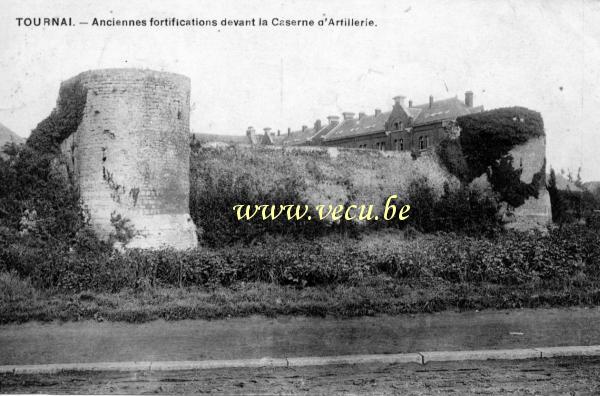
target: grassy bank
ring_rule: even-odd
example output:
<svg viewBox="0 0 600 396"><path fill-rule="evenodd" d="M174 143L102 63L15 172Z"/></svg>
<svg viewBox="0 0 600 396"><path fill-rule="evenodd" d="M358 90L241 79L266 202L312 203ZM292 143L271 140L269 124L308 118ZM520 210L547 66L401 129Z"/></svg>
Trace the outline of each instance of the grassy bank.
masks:
<svg viewBox="0 0 600 396"><path fill-rule="evenodd" d="M145 290L126 289L117 293L83 292L72 294L44 291L37 291L27 296L0 303L0 324L20 323L32 320L45 321L57 320L72 321L88 319L133 322L145 322L161 318L167 320L196 319L215 319L231 317L241 317L256 314L269 316L284 315L332 316L347 317L379 314L424 313L446 310L480 310L487 309L589 306L600 304L600 281L566 279L562 282L541 282L524 286L510 286L485 283L453 283L445 281L429 282L414 282L398 281L386 275L380 275L366 278L357 284L301 288L257 282L239 284L234 287L210 289L195 287L152 287Z"/></svg>
<svg viewBox="0 0 600 396"><path fill-rule="evenodd" d="M237 245L219 249L206 247L191 252L131 252L124 256L114 253L103 260L94 259L95 270L81 261L67 262L63 268L55 268L43 263L38 255L36 268L46 268L46 273L33 272L28 276L13 269L5 269L0 276L0 323L23 322L31 320L74 320L89 319L140 322L161 318L169 320L226 318L253 315L322 315L344 316L430 312L452 309L462 310L600 305L600 247L598 232L584 227L574 226L555 230L546 235L505 232L490 238L476 238L453 234L415 235L399 230L379 230L356 237L337 235L313 239L269 238L250 245ZM57 283L49 283L54 275Z"/></svg>

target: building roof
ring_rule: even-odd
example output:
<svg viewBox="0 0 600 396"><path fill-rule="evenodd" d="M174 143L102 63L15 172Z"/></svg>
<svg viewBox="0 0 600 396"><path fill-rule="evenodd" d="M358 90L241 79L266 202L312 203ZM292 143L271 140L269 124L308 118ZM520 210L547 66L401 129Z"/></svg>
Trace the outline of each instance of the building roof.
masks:
<svg viewBox="0 0 600 396"><path fill-rule="evenodd" d="M248 143L248 137L244 135L228 135L218 134L196 133L192 133L192 138L201 143L217 142L232 143Z"/></svg>
<svg viewBox="0 0 600 396"><path fill-rule="evenodd" d="M428 103L410 107L402 106L402 108L407 114L413 118L413 126L418 126L449 119L456 119L457 117L483 111L483 106L469 108L461 101L456 97L435 101L433 101L431 108ZM387 122L390 116L391 112L376 114L365 116L361 119L354 118L349 120L343 120L339 127L325 136L325 140L335 140L372 134L385 131Z"/></svg>
<svg viewBox="0 0 600 396"><path fill-rule="evenodd" d="M355 118L342 121L337 128L335 128L324 137L324 140L336 140L361 135L365 135L385 131L385 125L391 113L392 112L386 112L375 115L366 115L359 119Z"/></svg>
<svg viewBox="0 0 600 396"><path fill-rule="evenodd" d="M302 145L308 143L315 134L314 128L306 128L305 130L293 131L281 141L281 145Z"/></svg>
<svg viewBox="0 0 600 396"><path fill-rule="evenodd" d="M413 108L420 110L417 115L413 120L413 125L416 126L430 123L448 119L455 119L458 117L482 111L484 107L480 106L471 108L466 106L463 102L456 97L435 101L434 101L430 108L429 103L414 106L410 109L412 113Z"/></svg>
<svg viewBox="0 0 600 396"><path fill-rule="evenodd" d="M312 137L312 140L325 139L327 135L335 129L341 125L337 122L333 122L335 123L329 123L327 124Z"/></svg>
<svg viewBox="0 0 600 396"><path fill-rule="evenodd" d="M290 133L290 135L285 137L281 144L286 145L306 145L315 142L324 137L328 134L340 124L336 122L325 124L322 128L316 130L314 127L303 130L294 131Z"/></svg>

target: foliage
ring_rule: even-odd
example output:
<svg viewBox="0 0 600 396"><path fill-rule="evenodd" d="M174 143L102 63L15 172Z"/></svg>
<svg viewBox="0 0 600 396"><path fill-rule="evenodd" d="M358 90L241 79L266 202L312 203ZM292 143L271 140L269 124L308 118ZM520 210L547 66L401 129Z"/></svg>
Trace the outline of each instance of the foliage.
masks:
<svg viewBox="0 0 600 396"><path fill-rule="evenodd" d="M550 173L549 179L547 185L547 189L549 193L551 204L552 218L553 222L558 223L563 223L566 219L566 212L565 203L561 195L557 186L555 170L551 168Z"/></svg>
<svg viewBox="0 0 600 396"><path fill-rule="evenodd" d="M76 131L82 119L87 99L87 89L85 89L79 80L71 80L62 84L60 88L58 101L56 106L48 117L39 123L33 131L27 141L28 146L42 153L55 153L59 151L60 143L70 135Z"/></svg>
<svg viewBox="0 0 600 396"><path fill-rule="evenodd" d="M114 229L109 238L111 242L116 241L122 244L126 244L134 237L136 233L134 228L131 223L130 219L126 218L119 214L113 211L111 214L110 222Z"/></svg>
<svg viewBox="0 0 600 396"><path fill-rule="evenodd" d="M43 243L51 241L72 239L79 230L85 226L85 217L79 203L79 196L76 188L69 183L66 168L53 153L42 153L26 145L22 145L7 153L10 155L6 161L0 160L0 227L6 227L16 234L21 233L29 234Z"/></svg>
<svg viewBox="0 0 600 396"><path fill-rule="evenodd" d="M437 197L427 180L423 178L411 183L407 200L411 207L409 220L392 222L391 225L399 228L412 227L419 231L428 233L441 231L448 232L454 232L467 235L491 235L498 231L501 225L498 213L498 205L495 199L484 195L476 190L463 185L456 189L452 189L445 184L443 195Z"/></svg>
<svg viewBox="0 0 600 396"><path fill-rule="evenodd" d="M514 208L521 206L528 198L533 197L538 198L538 193L544 182L545 174L545 162L541 169L534 174L530 183L526 183L521 180L522 168L514 169L512 156L506 155L501 158L490 166L487 172L488 179L494 191L498 193L501 200L507 203Z"/></svg>
<svg viewBox="0 0 600 396"><path fill-rule="evenodd" d="M580 226L567 226L550 231L549 235L499 232L489 238L479 238L451 233L424 236L405 241L400 234L381 231L355 239L341 236L329 236L311 240L299 237L267 238L258 240L252 245L237 245L214 249L205 247L183 252L170 250L148 251L129 250L121 254L90 242L85 235L80 235L80 245L88 247L71 251L47 246L37 249L15 243L0 248L0 271L17 271L21 277L29 277L35 286L43 288L55 288L71 292L90 290L117 292L125 288L142 289L148 286L162 285L220 287L233 287L242 282L262 282L300 287L354 284L364 278L383 273L399 279L412 279L422 281L439 278L449 282L490 283L508 285L526 284L540 280L557 281L564 278L583 275L595 279L600 279L600 237L597 231Z"/></svg>
<svg viewBox="0 0 600 396"><path fill-rule="evenodd" d="M520 178L523 169L513 167L513 158L509 153L515 146L525 143L530 139L544 136L543 121L539 113L520 107L498 109L460 117L456 120L461 129L460 139L447 139L441 142L437 152L442 164L464 183L469 183L481 174L486 174L493 190L497 194L499 199L514 208L519 207L530 197L538 198L538 192L545 183L545 163L539 171L535 173L530 183L523 182Z"/></svg>
<svg viewBox="0 0 600 396"><path fill-rule="evenodd" d="M600 201L599 197L586 189L579 191L573 191L569 189L562 190L557 187L555 171L551 169L547 187L550 197L552 209L552 217L554 222L559 224L576 222L584 220L592 225L596 224L598 215L595 211L600 209ZM581 185L580 176L578 176L578 184Z"/></svg>
<svg viewBox="0 0 600 396"><path fill-rule="evenodd" d="M461 147L460 141L457 139L446 138L440 142L436 149L436 153L440 159L441 163L449 172L457 177L464 182L470 181L471 173Z"/></svg>
<svg viewBox="0 0 600 396"><path fill-rule="evenodd" d="M544 127L541 115L537 112L521 107L512 107L499 109L458 117L457 122L461 130L459 141L467 163L471 172L471 179L485 173L490 166L507 154L514 147L524 143L533 138L544 136Z"/></svg>
<svg viewBox="0 0 600 396"><path fill-rule="evenodd" d="M21 279L15 270L8 272L0 272L0 304L10 303L11 302L26 301L37 295L36 291L29 280L30 279Z"/></svg>
<svg viewBox="0 0 600 396"><path fill-rule="evenodd" d="M197 144L192 150L190 176L190 212L194 222L203 229L203 240L211 246L221 246L239 242L248 242L265 234L317 236L333 232L354 232L358 225L348 222L342 222L338 224L319 221L289 221L281 219L274 221L237 221L233 211L233 205L279 204L308 205L311 209L318 205L375 205L374 215L381 214L386 199L393 194L406 197L411 180L426 176L437 197L442 193L444 181L458 183L442 169L435 160L428 158L411 159L407 153L387 156L381 153L362 150L338 150L337 155L329 155L325 149L253 148L238 146L211 148Z"/></svg>

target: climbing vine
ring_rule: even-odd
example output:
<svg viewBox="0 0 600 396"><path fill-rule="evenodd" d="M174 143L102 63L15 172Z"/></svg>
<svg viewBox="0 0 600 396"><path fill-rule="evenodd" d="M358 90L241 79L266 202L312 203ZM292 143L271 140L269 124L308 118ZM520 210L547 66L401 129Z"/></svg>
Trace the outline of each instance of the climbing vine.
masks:
<svg viewBox="0 0 600 396"><path fill-rule="evenodd" d="M499 109L458 117L457 122L461 130L459 141L466 162L470 170L470 180L474 179L487 171L488 167L492 166L516 146L524 143L533 138L544 136L544 125L540 113L521 107L512 107Z"/></svg>
<svg viewBox="0 0 600 396"><path fill-rule="evenodd" d="M515 146L525 143L531 139L544 136L543 121L539 113L522 107L505 108L464 116L457 118L457 123L461 130L459 139L447 139L441 142L437 149L438 157L447 170L459 178L463 183L467 184L483 174L487 175L493 190L499 195L500 200L515 208L520 206L530 197L538 197L538 192L545 182L545 160L542 167L533 177L530 183L523 182L520 178L522 172L521 168L514 168L512 156L508 154Z"/></svg>
<svg viewBox="0 0 600 396"><path fill-rule="evenodd" d="M56 153L59 151L60 143L77 130L82 119L86 103L87 94L87 90L78 79L62 83L59 93L59 98L56 106L48 117L39 123L33 131L27 141L27 145L36 150L45 153Z"/></svg>

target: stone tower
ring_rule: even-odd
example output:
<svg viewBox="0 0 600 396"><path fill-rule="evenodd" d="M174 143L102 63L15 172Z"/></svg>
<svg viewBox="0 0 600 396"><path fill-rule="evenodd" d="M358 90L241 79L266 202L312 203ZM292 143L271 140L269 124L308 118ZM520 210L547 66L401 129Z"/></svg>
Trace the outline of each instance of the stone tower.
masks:
<svg viewBox="0 0 600 396"><path fill-rule="evenodd" d="M197 246L196 228L189 214L189 147L190 79L182 75L139 69L104 69L84 72L62 83L67 84L79 83L86 91L86 101L82 118L77 130L61 143L61 151L67 156L70 169L79 188L82 200L89 212L92 226L100 237L107 238L116 231L115 223L118 218L127 219L125 226L134 233L125 246L129 248L166 248L185 249Z"/></svg>

